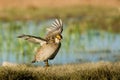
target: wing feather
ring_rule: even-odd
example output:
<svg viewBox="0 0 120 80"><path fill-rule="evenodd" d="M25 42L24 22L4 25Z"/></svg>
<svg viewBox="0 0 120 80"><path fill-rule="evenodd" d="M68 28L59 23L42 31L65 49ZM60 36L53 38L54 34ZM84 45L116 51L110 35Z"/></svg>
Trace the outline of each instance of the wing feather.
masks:
<svg viewBox="0 0 120 80"><path fill-rule="evenodd" d="M63 24L61 19L55 19L55 20L51 25L51 27L47 28L47 33L46 37L49 37L57 34L61 34L63 30Z"/></svg>
<svg viewBox="0 0 120 80"><path fill-rule="evenodd" d="M18 38L22 38L28 41L35 43L42 45L41 46L46 43L46 40L40 37L33 36L29 35L21 35L19 36L18 37Z"/></svg>

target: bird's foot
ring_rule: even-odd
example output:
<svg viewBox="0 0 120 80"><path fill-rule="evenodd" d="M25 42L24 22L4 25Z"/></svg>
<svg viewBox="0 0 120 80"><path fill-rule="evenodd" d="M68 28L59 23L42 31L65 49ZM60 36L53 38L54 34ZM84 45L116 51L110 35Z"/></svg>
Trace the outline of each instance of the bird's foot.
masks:
<svg viewBox="0 0 120 80"><path fill-rule="evenodd" d="M50 65L45 65L45 67L50 67Z"/></svg>
<svg viewBox="0 0 120 80"><path fill-rule="evenodd" d="M30 62L34 63L37 62L35 61L37 60L34 60Z"/></svg>
<svg viewBox="0 0 120 80"><path fill-rule="evenodd" d="M50 66L48 62L48 61L49 60L45 61L45 67L49 67Z"/></svg>
<svg viewBox="0 0 120 80"><path fill-rule="evenodd" d="M48 64L47 64L43 67L47 67L46 68L51 66Z"/></svg>

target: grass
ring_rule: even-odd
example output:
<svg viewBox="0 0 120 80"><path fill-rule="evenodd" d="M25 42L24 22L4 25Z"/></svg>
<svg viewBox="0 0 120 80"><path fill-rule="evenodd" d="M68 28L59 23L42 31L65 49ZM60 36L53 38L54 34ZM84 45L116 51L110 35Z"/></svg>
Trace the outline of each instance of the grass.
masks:
<svg viewBox="0 0 120 80"><path fill-rule="evenodd" d="M69 25L68 30L71 34L71 32L75 33L73 32L78 32L82 33L83 32L91 29L98 30L104 30L110 32L119 33L120 31L120 27L117 26L120 26L120 22L119 24L120 20L120 15L118 16L108 16L102 15L100 16L92 16L90 19L90 16L88 16L77 21L71 22L69 22L68 27Z"/></svg>
<svg viewBox="0 0 120 80"><path fill-rule="evenodd" d="M65 25L66 24L67 24L66 22L69 22L68 25L69 26L69 30L73 29L72 27L75 26L78 28L76 29L80 31L78 32L86 31L88 28L88 30L92 28L93 29L100 29L109 31L114 32L120 32L120 27L117 26L120 26L120 10L117 8L110 8L89 6L70 6L72 7L68 7L52 8L44 7L46 8L29 7L24 9L14 8L4 9L1 11L0 12L0 17L1 21L7 21L12 22L17 20L26 21L31 20L35 22L40 21L46 19L54 18L58 17L62 18L63 22L65 22ZM74 22L72 22L68 21L72 19L70 18L77 19L79 20L74 20ZM71 29L70 27L71 26Z"/></svg>
<svg viewBox="0 0 120 80"><path fill-rule="evenodd" d="M95 7L97 6L112 7L119 7L120 5L119 6L120 0L99 0L101 1L97 0L98 1L94 0L89 0L91 1L85 0L70 0L68 4L68 1L64 0L29 0L31 1L27 0L21 0L23 1L15 0L0 0L1 4L0 2L0 9L7 8L15 7L18 8L27 8L31 6L36 7L64 7L78 5L82 6L85 5L91 5Z"/></svg>
<svg viewBox="0 0 120 80"><path fill-rule="evenodd" d="M74 64L57 65L52 65L51 67L47 68L42 67L38 66L35 67L35 66L20 65L16 66L7 67L6 65L6 67L4 66L0 67L0 79L3 80L119 80L120 78L120 62L113 63L107 62L98 62L96 63L90 63Z"/></svg>
<svg viewBox="0 0 120 80"><path fill-rule="evenodd" d="M27 8L27 9L15 8L4 9L0 11L0 19L3 20L8 20L6 21L13 20L37 20L35 21L42 20L48 18L52 18L56 17L67 18L75 17L79 18L77 17L88 16L93 16L98 17L102 15L107 16L115 16L119 15L119 10L116 8L106 8L102 7L86 6L71 6L71 7L55 8L51 8L47 7L43 8L31 7Z"/></svg>

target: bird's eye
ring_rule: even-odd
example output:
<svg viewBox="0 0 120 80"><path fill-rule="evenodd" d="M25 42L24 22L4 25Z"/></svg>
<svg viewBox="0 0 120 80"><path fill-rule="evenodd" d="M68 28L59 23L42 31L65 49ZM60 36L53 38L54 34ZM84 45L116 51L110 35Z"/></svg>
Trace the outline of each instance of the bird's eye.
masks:
<svg viewBox="0 0 120 80"><path fill-rule="evenodd" d="M60 35L56 35L56 38L61 39L62 39L62 36Z"/></svg>

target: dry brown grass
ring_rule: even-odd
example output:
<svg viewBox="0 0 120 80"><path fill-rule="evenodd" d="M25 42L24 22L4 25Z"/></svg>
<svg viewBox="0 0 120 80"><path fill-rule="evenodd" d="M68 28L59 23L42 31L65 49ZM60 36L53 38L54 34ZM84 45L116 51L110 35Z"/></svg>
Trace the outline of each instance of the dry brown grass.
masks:
<svg viewBox="0 0 120 80"><path fill-rule="evenodd" d="M115 7L119 8L120 6L120 0L0 0L0 9L9 8L26 8L33 7L37 8L44 7L50 7L48 8L52 7L56 8L57 7L66 7L69 6L67 7L72 6L86 6L87 5L94 6L109 7Z"/></svg>
<svg viewBox="0 0 120 80"><path fill-rule="evenodd" d="M44 19L48 18L59 17L63 18L72 17L78 17L83 15L83 16L87 14L88 15L92 16L93 15L89 15L94 12L94 13L98 13L100 14L105 12L112 13L110 14L114 13L119 14L120 10L120 0L0 0L0 19L3 20L32 20L30 19L35 20ZM115 11L110 11L113 10ZM109 14L108 15L109 17Z"/></svg>
<svg viewBox="0 0 120 80"><path fill-rule="evenodd" d="M48 68L40 67L28 66L24 65L9 67L1 67L0 70L0 79L3 80L119 80L120 78L120 62L113 63L107 62L99 62L95 63L90 63L76 64L56 65L55 67L55 65Z"/></svg>

